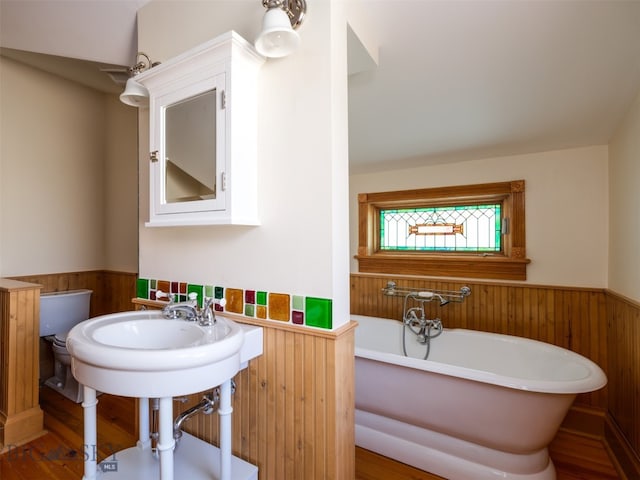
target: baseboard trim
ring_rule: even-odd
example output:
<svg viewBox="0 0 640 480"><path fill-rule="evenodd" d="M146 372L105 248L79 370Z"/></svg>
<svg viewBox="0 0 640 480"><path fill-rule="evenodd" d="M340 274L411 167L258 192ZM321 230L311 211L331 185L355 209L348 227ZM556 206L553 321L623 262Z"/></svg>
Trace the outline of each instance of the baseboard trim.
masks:
<svg viewBox="0 0 640 480"><path fill-rule="evenodd" d="M572 406L562 424L560 429L574 434L592 438L601 441L619 475L621 480L631 480L640 479L640 460L612 416L607 412L589 407L579 406Z"/></svg>
<svg viewBox="0 0 640 480"><path fill-rule="evenodd" d="M629 444L626 438L615 421L610 414L605 415L604 432L604 444L622 480L632 480L640 478L640 460L637 455Z"/></svg>
<svg viewBox="0 0 640 480"><path fill-rule="evenodd" d="M569 410L560 428L571 433L598 439L604 441L605 425L605 412L591 407L579 406L574 405Z"/></svg>

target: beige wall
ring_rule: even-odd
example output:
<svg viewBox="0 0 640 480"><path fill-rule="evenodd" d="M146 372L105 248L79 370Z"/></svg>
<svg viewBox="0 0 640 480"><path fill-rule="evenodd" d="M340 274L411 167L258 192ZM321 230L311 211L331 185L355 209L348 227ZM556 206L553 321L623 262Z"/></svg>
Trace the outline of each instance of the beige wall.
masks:
<svg viewBox="0 0 640 480"><path fill-rule="evenodd" d="M348 213L345 207L348 203L346 25L341 3L324 0L309 5L309 15L299 30L302 41L301 49L287 58L268 60L260 70L258 113L258 171L260 215L261 225L257 227L225 226L165 228L146 228L143 224L148 217L148 150L141 146L140 176L141 180L140 275L144 277L178 279L248 289L257 289L333 299L334 327L348 321L349 306ZM139 48L149 54L153 60L164 60L233 28L252 43L257 34L264 10L257 2L180 2L155 0L139 10ZM148 146L148 136L142 133L148 121L146 111L141 116L141 144Z"/></svg>
<svg viewBox="0 0 640 480"><path fill-rule="evenodd" d="M607 277L608 223L607 146L590 147L495 158L401 170L352 175L350 180L351 254L357 253L357 193L363 193L493 182L522 179L526 180L526 215L527 255L531 260L527 273L527 283L536 284L599 287L606 287ZM357 272L357 262L352 259L351 270Z"/></svg>
<svg viewBox="0 0 640 480"><path fill-rule="evenodd" d="M0 276L93 270L115 266L136 272L136 244L117 247L122 262L106 256L106 252L114 250L108 238L115 236L126 237L123 229L137 234L135 219L127 228L124 223L105 222L105 210L113 208L135 209L136 191L107 189L107 177L110 184L126 185L125 179L136 174L135 149L129 156L130 167L115 165L115 161L125 161L126 152L121 147L132 142L135 148L135 112L124 113L134 118L127 121L133 129L128 140L116 139L115 129L125 127L124 119L115 107L107 102L104 94L7 59L0 58L1 79L0 118L0 162L2 175L0 179L0 229L2 240L0 247ZM114 163L113 170L107 163L108 159ZM116 205L114 200L123 202Z"/></svg>
<svg viewBox="0 0 640 480"><path fill-rule="evenodd" d="M105 199L104 222L105 246L104 266L107 270L130 272L138 272L138 209L137 112L135 108L122 104L116 95L104 95L104 101L106 121L105 136L106 140L104 177Z"/></svg>
<svg viewBox="0 0 640 480"><path fill-rule="evenodd" d="M608 286L611 290L640 302L640 216L639 212L640 196L640 91L626 116L620 124L609 145L610 229L609 268Z"/></svg>

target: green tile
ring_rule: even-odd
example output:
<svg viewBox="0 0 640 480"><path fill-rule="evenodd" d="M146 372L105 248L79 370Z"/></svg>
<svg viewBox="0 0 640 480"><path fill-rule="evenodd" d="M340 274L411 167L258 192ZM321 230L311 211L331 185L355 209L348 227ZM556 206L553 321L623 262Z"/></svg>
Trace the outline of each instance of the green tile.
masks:
<svg viewBox="0 0 640 480"><path fill-rule="evenodd" d="M255 305L251 304L245 304L244 315L250 317L254 317L255 307Z"/></svg>
<svg viewBox="0 0 640 480"><path fill-rule="evenodd" d="M188 284L187 287L187 299L190 293L196 293L197 295L197 301L199 306L202 307L203 303L204 291L204 287L201 285L196 285Z"/></svg>
<svg viewBox="0 0 640 480"><path fill-rule="evenodd" d="M151 279L150 282L150 288L152 289L156 289L157 287L157 280L155 279Z"/></svg>
<svg viewBox="0 0 640 480"><path fill-rule="evenodd" d="M136 284L136 294L137 298L149 299L149 280L147 279L142 278L138 278Z"/></svg>
<svg viewBox="0 0 640 480"><path fill-rule="evenodd" d="M267 305L267 292L263 291L259 291L257 292L256 293L256 301L257 305Z"/></svg>
<svg viewBox="0 0 640 480"><path fill-rule="evenodd" d="M292 296L292 307L294 310L298 310L303 311L304 309L304 297L302 296L294 296L296 295Z"/></svg>
<svg viewBox="0 0 640 480"><path fill-rule="evenodd" d="M214 290L214 298L217 299L222 299L224 296L224 288L219 286L216 286Z"/></svg>
<svg viewBox="0 0 640 480"><path fill-rule="evenodd" d="M305 304L305 313L306 325L316 327L328 329L332 329L332 300L330 299L317 298L313 297L306 297Z"/></svg>
<svg viewBox="0 0 640 480"><path fill-rule="evenodd" d="M205 297L210 298L214 298L214 289L212 285L206 285L205 288Z"/></svg>

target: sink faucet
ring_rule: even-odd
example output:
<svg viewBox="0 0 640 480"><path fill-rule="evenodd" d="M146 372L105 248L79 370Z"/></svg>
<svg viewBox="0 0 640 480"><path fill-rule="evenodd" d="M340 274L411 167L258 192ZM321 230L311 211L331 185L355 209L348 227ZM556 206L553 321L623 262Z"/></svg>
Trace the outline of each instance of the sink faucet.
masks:
<svg viewBox="0 0 640 480"><path fill-rule="evenodd" d="M165 306L163 310L163 315L167 318L173 319L182 318L187 321L195 321L199 314L198 307L190 301L187 302L171 303Z"/></svg>
<svg viewBox="0 0 640 480"><path fill-rule="evenodd" d="M225 299L217 299L205 297L203 307L199 308L197 304L197 294L192 292L189 296L189 301L174 303L173 298L169 295L169 303L163 309L163 314L166 318L173 319L182 318L186 321L197 321L202 326L211 326L215 324L216 320L213 306L214 302L223 306L227 303ZM162 296L168 296L168 295L161 292ZM157 292L155 297L158 298Z"/></svg>

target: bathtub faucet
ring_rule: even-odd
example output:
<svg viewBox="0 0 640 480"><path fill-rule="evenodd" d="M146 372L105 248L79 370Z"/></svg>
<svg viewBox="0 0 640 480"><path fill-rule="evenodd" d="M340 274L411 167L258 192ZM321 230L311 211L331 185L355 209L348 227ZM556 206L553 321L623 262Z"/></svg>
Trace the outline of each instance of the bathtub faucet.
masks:
<svg viewBox="0 0 640 480"><path fill-rule="evenodd" d="M436 336L441 332L443 327L440 319L438 318L431 320L424 320L420 322L420 327L417 334L417 339L418 343L422 344L426 344L432 337ZM432 333L434 330L436 334Z"/></svg>

